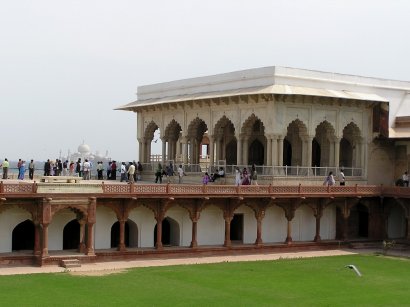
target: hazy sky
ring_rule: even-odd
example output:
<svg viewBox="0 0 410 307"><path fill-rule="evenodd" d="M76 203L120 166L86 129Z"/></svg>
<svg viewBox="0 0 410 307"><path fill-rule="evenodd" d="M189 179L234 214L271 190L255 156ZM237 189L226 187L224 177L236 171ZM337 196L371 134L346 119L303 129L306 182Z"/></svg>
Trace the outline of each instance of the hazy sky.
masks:
<svg viewBox="0 0 410 307"><path fill-rule="evenodd" d="M69 148L73 153L84 140L93 151L108 152L110 156L118 160L137 160L136 117L134 113L112 109L135 100L136 86L245 69L276 65L404 80L410 81L410 1L340 0L307 1L244 0L172 1L103 0L93 1L28 0L8 1L3 0L0 11L0 134L0 159L42 159L58 157L60 150L65 154Z"/></svg>

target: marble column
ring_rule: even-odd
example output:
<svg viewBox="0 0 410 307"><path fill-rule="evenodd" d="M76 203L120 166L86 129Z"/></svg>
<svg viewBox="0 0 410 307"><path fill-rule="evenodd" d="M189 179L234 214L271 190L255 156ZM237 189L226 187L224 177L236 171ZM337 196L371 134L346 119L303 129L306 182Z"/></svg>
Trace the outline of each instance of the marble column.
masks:
<svg viewBox="0 0 410 307"><path fill-rule="evenodd" d="M266 164L267 166L271 166L272 164L272 140L271 136L267 135L266 138L267 136L267 160Z"/></svg>
<svg viewBox="0 0 410 307"><path fill-rule="evenodd" d="M279 155L278 148L278 141L277 137L273 137L272 142L272 166L278 166L279 164L278 159ZM282 155L283 157L283 152Z"/></svg>
<svg viewBox="0 0 410 307"><path fill-rule="evenodd" d="M161 138L162 142L162 164L165 165L166 157L166 147L167 139L163 138Z"/></svg>
<svg viewBox="0 0 410 307"><path fill-rule="evenodd" d="M278 164L279 166L283 166L283 151L284 143L284 139L281 135L278 139Z"/></svg>
<svg viewBox="0 0 410 307"><path fill-rule="evenodd" d="M249 137L247 136L245 136L243 142L243 159L242 164L244 165L248 165L248 160L249 160L248 156L249 152L249 147L248 149L249 143L248 145Z"/></svg>
<svg viewBox="0 0 410 307"><path fill-rule="evenodd" d="M242 165L242 155L243 151L242 142L242 138L239 136L237 136L237 165Z"/></svg>
<svg viewBox="0 0 410 307"><path fill-rule="evenodd" d="M340 152L340 138L336 138L334 146L334 164L336 168L339 168Z"/></svg>
<svg viewBox="0 0 410 307"><path fill-rule="evenodd" d="M210 166L214 165L214 137L212 136L208 136L210 144L209 142L209 160Z"/></svg>
<svg viewBox="0 0 410 307"><path fill-rule="evenodd" d="M146 144L145 137L140 144L140 149L141 155L140 153L139 159L141 163L144 163L150 160L148 158L147 160L146 149Z"/></svg>
<svg viewBox="0 0 410 307"><path fill-rule="evenodd" d="M312 145L313 137L309 136L307 138L307 160L305 165L308 167L311 167L312 165Z"/></svg>

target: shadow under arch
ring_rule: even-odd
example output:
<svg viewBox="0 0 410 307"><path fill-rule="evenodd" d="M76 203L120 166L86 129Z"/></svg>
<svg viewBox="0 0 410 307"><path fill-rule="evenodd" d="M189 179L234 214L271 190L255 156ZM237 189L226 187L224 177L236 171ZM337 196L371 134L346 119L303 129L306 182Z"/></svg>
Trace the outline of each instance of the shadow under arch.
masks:
<svg viewBox="0 0 410 307"><path fill-rule="evenodd" d="M177 222L173 219L169 217L166 217L162 222L162 242L163 246L180 246L180 228L178 222ZM157 239L157 225L156 223L154 230L154 246L155 246Z"/></svg>
<svg viewBox="0 0 410 307"><path fill-rule="evenodd" d="M125 222L124 239L124 243L126 247L138 247L138 229L137 224L133 221L129 219ZM118 221L112 225L111 230L111 248L115 248L119 246L120 240L120 222Z"/></svg>
<svg viewBox="0 0 410 307"><path fill-rule="evenodd" d="M29 219L26 220L20 223L13 229L12 234L12 251L27 250L34 250L34 246L35 228L34 223Z"/></svg>
<svg viewBox="0 0 410 307"><path fill-rule="evenodd" d="M63 250L74 249L78 249L80 244L80 225L77 219L73 219L64 226L63 233Z"/></svg>

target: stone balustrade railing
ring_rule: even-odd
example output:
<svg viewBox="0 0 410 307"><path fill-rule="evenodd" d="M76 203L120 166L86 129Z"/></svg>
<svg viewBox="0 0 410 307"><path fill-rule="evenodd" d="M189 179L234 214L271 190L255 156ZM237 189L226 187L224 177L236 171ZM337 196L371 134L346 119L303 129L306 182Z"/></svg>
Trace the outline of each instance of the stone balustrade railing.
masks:
<svg viewBox="0 0 410 307"><path fill-rule="evenodd" d="M372 197L381 196L410 198L410 188L402 187L390 187L371 185L339 186L314 186L294 185L290 186L256 185L245 186L221 185L195 185L173 184L113 184L101 183L100 193L94 194L115 195L143 195L144 197L175 196L190 196L211 195L215 197L248 196L254 195L275 197L286 196L293 196L297 195L307 197L324 196L332 197L355 196L360 197L365 196ZM15 183L0 182L0 193L3 198L8 195L31 194L45 194L38 191L38 183L13 182ZM67 184L70 188L70 193L83 193L82 188L83 184Z"/></svg>

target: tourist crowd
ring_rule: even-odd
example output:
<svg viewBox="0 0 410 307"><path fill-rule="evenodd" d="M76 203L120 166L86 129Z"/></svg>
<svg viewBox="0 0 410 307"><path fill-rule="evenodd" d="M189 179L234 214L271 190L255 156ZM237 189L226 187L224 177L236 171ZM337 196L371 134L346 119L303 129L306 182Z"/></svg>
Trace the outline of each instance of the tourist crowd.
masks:
<svg viewBox="0 0 410 307"><path fill-rule="evenodd" d="M83 163L80 157L76 162L67 160L63 161L59 159L52 160L48 159L44 164L42 173L46 176L70 176L81 177L85 180L91 180L94 167L92 161L85 159ZM117 180L117 172L120 173L120 182L126 181L132 183L141 180L141 174L143 170L142 163L133 161L128 163L122 162L120 167L117 167L117 161L109 161L105 168L102 161L97 161L96 172L96 180ZM17 163L17 167L18 173L17 178L20 180L24 180L26 172L28 171L29 179L33 180L35 171L39 170L36 166L33 159L30 162L27 167L26 161L19 159ZM2 179L8 179L9 177L10 163L6 157L0 165L3 172ZM104 171L106 171L106 176L104 176Z"/></svg>

